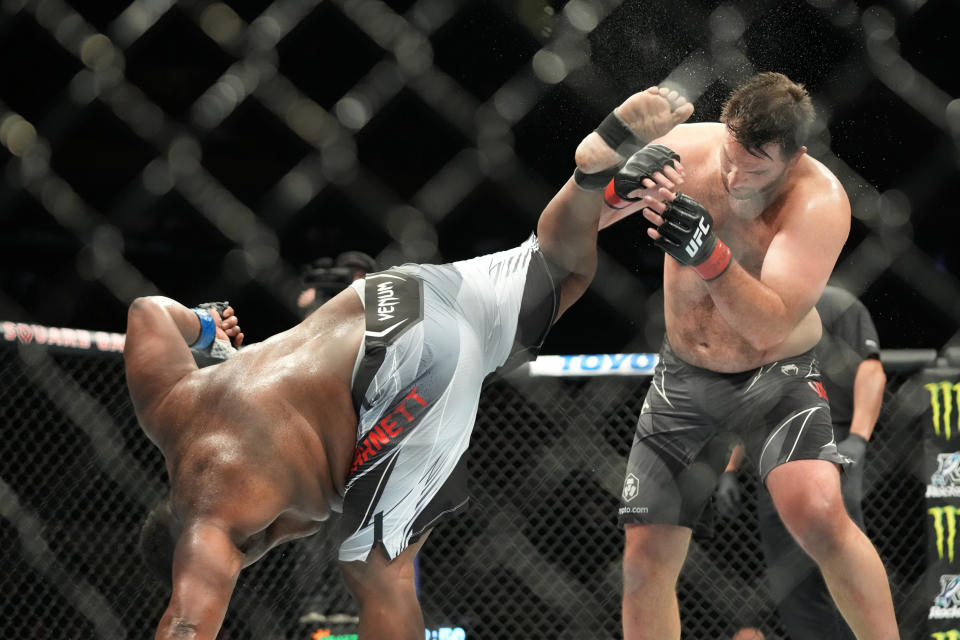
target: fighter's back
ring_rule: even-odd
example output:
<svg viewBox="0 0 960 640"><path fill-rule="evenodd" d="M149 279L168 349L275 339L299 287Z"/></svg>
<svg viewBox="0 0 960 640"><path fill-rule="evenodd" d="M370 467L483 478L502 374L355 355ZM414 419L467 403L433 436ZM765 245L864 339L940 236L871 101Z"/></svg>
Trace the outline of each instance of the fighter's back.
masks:
<svg viewBox="0 0 960 640"><path fill-rule="evenodd" d="M350 396L350 379L363 331L362 307L357 296L348 290L292 329L244 349L223 364L192 371L180 378L158 402L142 403L150 409L137 411L143 428L164 453L171 482L173 504L181 519L208 518L223 522L251 561L279 541L312 532L316 522L328 518L330 506L339 501L353 452L357 419Z"/></svg>

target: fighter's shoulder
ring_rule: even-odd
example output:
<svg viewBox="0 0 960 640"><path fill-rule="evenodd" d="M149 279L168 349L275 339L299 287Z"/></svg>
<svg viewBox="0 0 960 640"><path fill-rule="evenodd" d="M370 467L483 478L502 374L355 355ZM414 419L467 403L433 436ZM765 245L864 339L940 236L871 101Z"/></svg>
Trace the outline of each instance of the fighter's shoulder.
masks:
<svg viewBox="0 0 960 640"><path fill-rule="evenodd" d="M849 215L850 211L849 199L840 181L833 172L820 161L808 155L804 155L801 159L793 191L796 201L808 208L820 209L825 208Z"/></svg>
<svg viewBox="0 0 960 640"><path fill-rule="evenodd" d="M724 127L721 123L711 122L686 123L675 126L671 131L653 142L668 146L679 154L683 162L691 162L708 155L715 149L722 139L724 132Z"/></svg>

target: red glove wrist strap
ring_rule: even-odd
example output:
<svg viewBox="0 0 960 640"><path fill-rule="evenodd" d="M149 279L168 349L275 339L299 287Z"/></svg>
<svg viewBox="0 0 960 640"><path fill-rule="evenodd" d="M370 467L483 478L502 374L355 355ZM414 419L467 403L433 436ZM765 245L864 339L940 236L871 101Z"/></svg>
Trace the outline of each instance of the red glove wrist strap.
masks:
<svg viewBox="0 0 960 640"><path fill-rule="evenodd" d="M703 262L693 267L700 276L706 280L712 280L722 275L729 265L731 261L731 254L729 249L718 237L716 246L710 256Z"/></svg>
<svg viewBox="0 0 960 640"><path fill-rule="evenodd" d="M614 181L611 179L607 185L604 192L604 202L610 207L616 209L621 209L630 205L633 202L629 200L625 200L616 194L614 187Z"/></svg>

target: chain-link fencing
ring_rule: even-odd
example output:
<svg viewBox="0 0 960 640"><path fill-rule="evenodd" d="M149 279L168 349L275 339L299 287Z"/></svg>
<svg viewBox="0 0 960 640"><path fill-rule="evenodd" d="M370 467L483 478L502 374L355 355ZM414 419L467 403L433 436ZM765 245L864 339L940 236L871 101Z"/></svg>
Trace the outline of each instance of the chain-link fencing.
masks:
<svg viewBox="0 0 960 640"><path fill-rule="evenodd" d="M574 145L624 96L658 82L676 86L697 105L696 120L714 120L729 89L756 70L780 70L808 84L820 117L811 153L840 177L853 204L854 224L834 278L872 308L885 347L942 347L955 343L960 317L960 264L947 223L960 196L957 40L949 31L960 11L950 0L870 2L839 0L680 3L603 0L243 0L220 2L205 0L2 0L0 18L0 319L122 331L125 308L135 296L161 292L188 302L231 298L254 340L294 322L299 264L352 249L368 251L382 264L460 259L515 244L534 226L538 213L571 171ZM644 382L633 380L500 382L486 393L474 446L474 507L427 545L422 564L424 608L431 626L464 626L479 638L618 637L620 539L611 519ZM2 352L0 528L4 537L2 637L147 637L165 601L163 586L152 583L134 554L136 527L165 489L162 462L137 429L128 407L119 359L64 356L24 348ZM590 291L551 333L548 352L655 351L662 335L661 253L645 247L641 222L629 219L601 237L600 271ZM919 439L899 417L882 423L868 473L867 522L887 564L904 629L920 630L927 602L913 597L922 567L923 478L908 472ZM318 588L339 581L320 535L314 542L296 543L243 574L223 638L305 637L318 629L310 613L354 613L344 591ZM742 622L779 634L764 592L755 529L751 519L717 525L717 537L695 542L680 591L691 638L721 638Z"/></svg>
<svg viewBox="0 0 960 640"><path fill-rule="evenodd" d="M621 561L623 534L615 523L625 464L647 377L549 378L515 376L491 384L484 393L469 459L472 505L465 514L437 528L420 557L421 600L428 628L464 629L468 638L620 638ZM137 426L125 387L121 357L114 355L84 356L56 354L36 345L0 348L0 399L5 427L3 464L0 470L2 552L0 638L150 638L169 596L169 589L147 571L136 547L139 530L149 508L167 492L162 457ZM871 444L865 482L866 528L886 563L904 638L920 638L929 604L920 582L925 570L923 480L918 470L922 446L916 402L898 402L897 390L922 398L927 392L896 377L890 383L885 411ZM220 638L305 639L321 630L353 630L356 610L335 566L335 521L317 535L279 547L242 573ZM740 626L758 627L770 638L784 637L768 594L756 523L756 478L744 472L744 517L714 522L711 536L698 535L693 542L679 590L686 639L729 639Z"/></svg>

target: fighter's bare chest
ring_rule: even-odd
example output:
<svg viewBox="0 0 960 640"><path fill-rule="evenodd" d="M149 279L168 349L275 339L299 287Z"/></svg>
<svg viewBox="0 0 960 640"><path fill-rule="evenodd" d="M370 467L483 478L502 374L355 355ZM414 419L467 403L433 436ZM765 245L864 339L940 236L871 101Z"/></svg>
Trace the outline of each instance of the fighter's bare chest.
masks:
<svg viewBox="0 0 960 640"><path fill-rule="evenodd" d="M688 189L688 194L699 202L710 212L714 222L714 228L723 242L729 247L734 258L752 275L759 277L764 259L779 227L777 211L773 208L758 208L752 203L742 203L732 200L722 188L716 189Z"/></svg>

